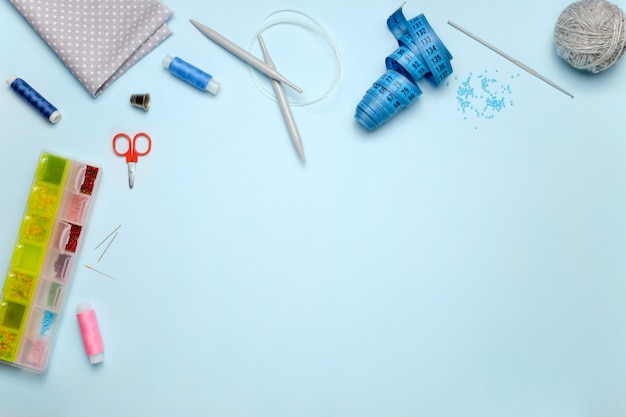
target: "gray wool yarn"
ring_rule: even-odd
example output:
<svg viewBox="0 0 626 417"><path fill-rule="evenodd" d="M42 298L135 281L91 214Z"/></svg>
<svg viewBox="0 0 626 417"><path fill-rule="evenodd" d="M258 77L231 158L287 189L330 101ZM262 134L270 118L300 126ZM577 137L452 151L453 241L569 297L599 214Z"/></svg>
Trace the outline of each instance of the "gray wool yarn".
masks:
<svg viewBox="0 0 626 417"><path fill-rule="evenodd" d="M560 15L555 25L554 34L554 40L558 55L574 68L595 73L605 70L617 62L623 54L626 47L626 19L623 11L616 5L604 0L580 0L568 6Z"/></svg>

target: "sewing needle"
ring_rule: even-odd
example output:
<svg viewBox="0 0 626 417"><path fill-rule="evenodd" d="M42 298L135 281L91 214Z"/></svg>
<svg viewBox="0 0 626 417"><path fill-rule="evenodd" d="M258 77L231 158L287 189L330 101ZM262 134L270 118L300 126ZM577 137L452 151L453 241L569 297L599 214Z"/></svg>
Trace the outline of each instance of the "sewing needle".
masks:
<svg viewBox="0 0 626 417"><path fill-rule="evenodd" d="M190 18L190 22L201 32L210 39L244 61L271 78L281 82L292 88L299 93L303 93L302 89L290 81L274 69L244 49L212 29Z"/></svg>
<svg viewBox="0 0 626 417"><path fill-rule="evenodd" d="M98 259L98 262L100 262L106 253L118 234L118 232L116 232L113 236Z"/></svg>
<svg viewBox="0 0 626 417"><path fill-rule="evenodd" d="M97 249L112 236L120 229L122 225L119 225L101 242L94 248L94 250Z"/></svg>
<svg viewBox="0 0 626 417"><path fill-rule="evenodd" d="M90 266L86 264L84 266L89 269L100 274L109 278L113 280L117 281L114 277L98 270L93 267Z"/></svg>
<svg viewBox="0 0 626 417"><path fill-rule="evenodd" d="M303 163L306 162L303 149L301 138L283 88L280 82L274 79L271 79L272 86L275 92L276 98L282 113L293 143ZM258 36L259 43L263 53L265 61L270 67L275 69L275 66L268 52L265 44L261 35Z"/></svg>

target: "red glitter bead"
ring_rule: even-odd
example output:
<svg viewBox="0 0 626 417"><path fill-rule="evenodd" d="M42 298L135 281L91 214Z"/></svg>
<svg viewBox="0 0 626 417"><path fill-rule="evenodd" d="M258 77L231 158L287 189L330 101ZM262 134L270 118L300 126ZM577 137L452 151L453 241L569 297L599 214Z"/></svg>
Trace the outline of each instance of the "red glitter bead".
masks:
<svg viewBox="0 0 626 417"><path fill-rule="evenodd" d="M91 195L93 191L95 181L97 177L99 168L88 166L86 168L83 184L81 186L80 191L81 193Z"/></svg>
<svg viewBox="0 0 626 417"><path fill-rule="evenodd" d="M82 226L71 224L70 233L69 237L68 242L66 245L65 250L69 251L70 252L76 252L78 241L82 228Z"/></svg>

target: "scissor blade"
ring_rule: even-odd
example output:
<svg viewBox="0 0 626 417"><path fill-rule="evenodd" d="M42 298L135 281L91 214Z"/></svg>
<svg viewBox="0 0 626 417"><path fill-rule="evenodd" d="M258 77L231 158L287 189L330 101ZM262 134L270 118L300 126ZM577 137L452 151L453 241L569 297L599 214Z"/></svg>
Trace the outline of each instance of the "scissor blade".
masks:
<svg viewBox="0 0 626 417"><path fill-rule="evenodd" d="M135 176L136 163L132 162L129 162L128 165L129 186L129 188L133 188Z"/></svg>

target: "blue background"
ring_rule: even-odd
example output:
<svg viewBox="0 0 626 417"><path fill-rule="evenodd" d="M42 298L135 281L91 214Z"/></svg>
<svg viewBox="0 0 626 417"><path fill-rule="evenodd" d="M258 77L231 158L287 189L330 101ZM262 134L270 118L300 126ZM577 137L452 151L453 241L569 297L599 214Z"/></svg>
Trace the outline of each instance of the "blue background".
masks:
<svg viewBox="0 0 626 417"><path fill-rule="evenodd" d="M43 149L102 166L103 174L46 375L34 375L3 364L0 370L0 416L143 416L362 416L582 416L623 417L626 413L626 198L624 104L625 61L596 76L576 71L556 56L552 38L554 23L569 1L502 2L497 0L409 2L403 7L408 18L423 13L454 56L452 77L438 89L421 80L422 97L377 131L368 132L353 119L355 107L369 86L384 72L384 58L398 46L384 23L399 5L396 1L361 2L357 0L200 2L170 0L172 36L94 100L7 0L0 3L0 77L18 74L58 107L64 116L56 126L44 121L8 88L0 89L1 154L0 261L7 269L39 154ZM317 104L293 108L308 161L303 166L291 144L276 104L259 91L246 65L201 35L188 21L190 17L212 27L246 48L269 12L294 7L317 19L329 31L341 54L344 75L336 92ZM264 37L277 68L307 91L320 92L333 79L333 55L324 41L297 27L282 27ZM505 108L488 118L461 112L457 92L463 82L487 73L509 89ZM112 153L110 142L115 133L147 131L154 140L151 154L139 160L135 189L128 189L125 161ZM96 309L105 346L105 363L92 367L86 358L73 309L86 300ZM160 64L164 54L176 55L214 75L223 87L217 97L199 91L170 75ZM574 93L573 100L446 24L449 19L465 27ZM153 104L148 113L129 105L130 94L150 92ZM96 245L121 223L118 237L100 262ZM86 263L111 276L115 281L84 267Z"/></svg>

